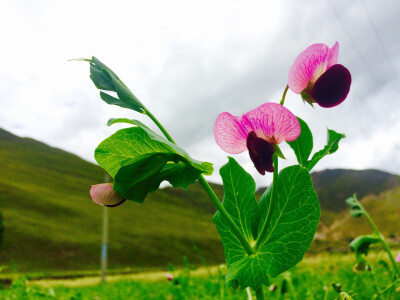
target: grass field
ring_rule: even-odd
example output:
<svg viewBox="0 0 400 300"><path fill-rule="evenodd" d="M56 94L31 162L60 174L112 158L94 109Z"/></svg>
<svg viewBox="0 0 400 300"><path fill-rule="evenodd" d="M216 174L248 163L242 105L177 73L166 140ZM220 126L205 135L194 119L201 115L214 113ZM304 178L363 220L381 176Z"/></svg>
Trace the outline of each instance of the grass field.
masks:
<svg viewBox="0 0 400 300"><path fill-rule="evenodd" d="M225 266L220 266L192 268L188 265L183 269L173 271L174 279L169 282L166 277L167 269L159 271L145 272L121 275L121 274L108 275L106 284L101 284L99 276L89 276L80 278L62 279L30 279L29 275L16 277L11 285L0 290L0 299L161 299L247 299L247 290L235 290L225 287L224 282ZM326 253L306 258L296 267L272 280L272 287L263 289L267 299L335 299L338 294L332 285L341 286L342 291L346 292L355 299L372 299L379 290L383 293L374 299L400 299L400 283L385 291L381 291L391 280L393 274L387 269L388 260L384 252L369 254L368 259L372 267L372 271L356 272L352 271L356 259L350 254L330 254Z"/></svg>

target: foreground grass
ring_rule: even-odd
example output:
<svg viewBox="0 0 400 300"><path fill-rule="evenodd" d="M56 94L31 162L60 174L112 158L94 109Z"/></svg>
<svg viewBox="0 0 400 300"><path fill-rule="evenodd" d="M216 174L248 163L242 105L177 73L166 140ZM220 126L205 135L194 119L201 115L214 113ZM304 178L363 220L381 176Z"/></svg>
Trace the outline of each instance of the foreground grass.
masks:
<svg viewBox="0 0 400 300"><path fill-rule="evenodd" d="M173 272L174 278L171 282L166 279L166 271L119 275L108 275L106 284L101 284L99 276L92 276L74 279L43 279L29 280L22 278L14 281L11 287L0 289L0 299L126 299L244 299L248 298L246 290L235 290L225 287L224 278L226 270L225 266L209 267L203 267L195 270L189 267ZM377 292L382 290L391 281L392 275L387 268L387 261L384 253L374 253L367 256L372 266L372 271L354 272L353 267L355 260L352 255L330 254L322 254L305 259L296 267L274 279L270 288L264 288L266 299L322 299L335 299L338 294L332 286L346 292L356 299L372 299ZM400 299L400 283L383 293L374 299Z"/></svg>

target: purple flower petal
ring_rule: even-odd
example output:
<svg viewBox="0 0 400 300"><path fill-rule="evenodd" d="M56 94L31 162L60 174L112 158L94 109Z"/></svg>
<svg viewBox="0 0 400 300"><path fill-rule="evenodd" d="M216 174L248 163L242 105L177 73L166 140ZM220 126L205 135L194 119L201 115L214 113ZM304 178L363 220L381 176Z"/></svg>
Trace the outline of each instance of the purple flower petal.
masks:
<svg viewBox="0 0 400 300"><path fill-rule="evenodd" d="M298 120L290 111L280 104L272 103L266 103L251 111L242 116L234 116L226 112L220 114L217 119L214 126L214 134L216 142L225 152L233 154L241 153L247 149L246 142L250 132L255 132L256 136L265 140L273 145L279 144L284 141L292 141L296 139L300 133L300 126Z"/></svg>
<svg viewBox="0 0 400 300"><path fill-rule="evenodd" d="M311 93L312 98L322 107L328 108L336 106L343 102L346 98L349 92L351 83L351 75L348 69L338 63L330 68L316 81L313 89Z"/></svg>
<svg viewBox="0 0 400 300"><path fill-rule="evenodd" d="M400 262L400 253L396 258L396 262Z"/></svg>
<svg viewBox="0 0 400 300"><path fill-rule="evenodd" d="M253 131L248 134L247 140L247 149L248 147L250 157L254 165L257 170L261 175L265 175L265 171L272 172L274 171L273 163L272 159L275 151L274 147L264 139L257 137L256 133Z"/></svg>
<svg viewBox="0 0 400 300"><path fill-rule="evenodd" d="M310 85L312 86L317 79L330 67L336 63L338 58L339 45L337 41L331 49L326 45L321 43L312 45L298 55L290 69L288 77L288 86L293 92L299 94Z"/></svg>
<svg viewBox="0 0 400 300"><path fill-rule="evenodd" d="M115 207L121 204L127 200L123 198L123 197L113 190L113 184L111 183L101 183L103 184L92 185L91 189L90 190L90 194L93 201L99 204L104 205L110 207Z"/></svg>

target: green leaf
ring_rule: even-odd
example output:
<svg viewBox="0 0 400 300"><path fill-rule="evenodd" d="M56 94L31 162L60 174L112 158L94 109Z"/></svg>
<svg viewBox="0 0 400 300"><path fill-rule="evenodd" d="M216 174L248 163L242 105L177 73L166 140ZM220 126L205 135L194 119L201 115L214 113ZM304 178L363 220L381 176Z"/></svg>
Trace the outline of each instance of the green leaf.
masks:
<svg viewBox="0 0 400 300"><path fill-rule="evenodd" d="M326 146L321 150L314 154L312 158L307 164L307 168L309 171L325 156L333 153L337 151L339 146L339 143L342 138L345 138L345 135L343 134L338 133L332 130L328 129L328 141Z"/></svg>
<svg viewBox="0 0 400 300"><path fill-rule="evenodd" d="M292 142L288 142L289 146L294 150L297 160L299 164L306 167L307 165L308 159L310 155L313 148L313 137L311 132L306 122L304 122L301 118L297 117L298 120L300 124L301 130L301 132L298 138Z"/></svg>
<svg viewBox="0 0 400 300"><path fill-rule="evenodd" d="M253 179L233 158L229 157L229 162L220 169L220 174L223 180L224 196L223 205L239 229L250 245L255 245L255 236L258 230L258 223L259 209L258 204L255 198L255 183ZM228 270L226 280L228 284L236 288L238 283L237 276L247 270L250 271L254 268L246 269L247 266L251 267L254 262L255 265L258 261L245 261L246 267L242 270L243 265L239 264L243 258L249 257L240 242L232 233L228 224L223 216L218 210L214 215L213 220L221 237L224 247ZM251 275L243 282L239 284L243 287L259 285L259 279L252 279L255 276L261 279L262 283L269 285L268 278L261 276L257 273ZM254 269L258 272L266 273L259 268ZM256 282L251 281L256 280Z"/></svg>
<svg viewBox="0 0 400 300"><path fill-rule="evenodd" d="M381 241L378 235L374 234L371 235L359 236L353 240L350 244L350 248L354 251L355 251L356 257L358 257L362 254L368 255L369 246L372 244L378 243Z"/></svg>
<svg viewBox="0 0 400 300"><path fill-rule="evenodd" d="M143 108L145 107L143 105L136 97L111 70L103 69L103 74L108 74L111 81L120 100L131 109L136 111L142 113L144 112Z"/></svg>
<svg viewBox="0 0 400 300"><path fill-rule="evenodd" d="M274 277L295 265L300 261L310 245L317 228L320 214L320 210L318 198L313 188L310 175L306 169L300 166L294 166L284 169L279 173L276 185L279 192L275 203L269 228L256 253L248 255L239 242L231 232L225 219L217 212L213 219L222 240L226 257L228 270L226 278L227 284L232 287L250 288L257 290L262 284L269 285L269 276ZM223 167L220 172L224 182L224 199L223 204L252 247L255 245L255 230L260 231L266 218L271 194L271 187L263 195L259 203L254 199L255 185L253 179L230 157L228 164Z"/></svg>
<svg viewBox="0 0 400 300"><path fill-rule="evenodd" d="M149 136L152 140L160 142L172 148L177 152L182 154L187 157L189 157L191 161L196 163L198 164L202 164L202 162L196 160L190 157L188 153L177 145L172 143L163 137L156 133L147 126L141 122L137 120L124 118L112 118L108 120L107 125L110 126L117 123L125 123L137 126L144 130ZM213 171L213 169L211 166L211 173L206 173L206 175L211 175Z"/></svg>
<svg viewBox="0 0 400 300"><path fill-rule="evenodd" d="M261 255L268 257L271 261L269 265L269 274L274 277L295 265L301 260L304 254L308 249L316 231L320 216L320 207L318 197L314 190L310 174L307 169L298 165L285 168L279 173L276 187L278 191L276 200L269 227L263 241L261 242L259 251ZM259 203L260 207L260 224L263 224L267 216L268 209L271 198L272 186L262 196Z"/></svg>
<svg viewBox="0 0 400 300"><path fill-rule="evenodd" d="M101 143L95 151L95 159L114 179L114 190L118 191L125 198L139 202L143 202L147 194L157 189L162 181L167 180L175 187L181 187L185 189L198 178L200 174L211 175L213 170L212 164L205 162L201 162L193 159L182 149L166 140L138 121L133 120L142 127L133 127L119 130Z"/></svg>
<svg viewBox="0 0 400 300"><path fill-rule="evenodd" d="M125 108L130 108L129 105L126 104L119 99L101 91L100 92L100 96L103 101L110 105L116 105Z"/></svg>
<svg viewBox="0 0 400 300"><path fill-rule="evenodd" d="M105 101L106 103L119 106L124 108L128 108L136 111L140 113L144 113L144 106L119 78L114 72L98 59L93 56L92 59L83 59L84 61L88 61L90 64L90 77L97 88L104 91L108 91L117 92L118 98L112 96L104 92L100 92L101 99Z"/></svg>
<svg viewBox="0 0 400 300"><path fill-rule="evenodd" d="M350 215L354 217L358 217L362 216L365 212L363 208L357 199L357 197L355 193L353 196L348 198L345 200L346 204L350 207Z"/></svg>
<svg viewBox="0 0 400 300"><path fill-rule="evenodd" d="M286 159L281 150L279 146L278 145L274 145L275 150L274 155L275 155L283 159Z"/></svg>

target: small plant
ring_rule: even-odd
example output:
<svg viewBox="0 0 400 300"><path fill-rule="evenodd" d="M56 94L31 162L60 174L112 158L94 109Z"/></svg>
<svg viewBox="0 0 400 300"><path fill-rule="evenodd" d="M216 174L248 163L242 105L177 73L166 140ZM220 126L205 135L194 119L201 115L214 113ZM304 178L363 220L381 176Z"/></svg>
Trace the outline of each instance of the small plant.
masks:
<svg viewBox="0 0 400 300"><path fill-rule="evenodd" d="M90 77L100 92L101 99L107 103L129 109L146 116L159 128L163 136L152 130L140 121L123 118L109 120L107 124L124 123L132 127L119 130L101 143L95 151L95 159L114 179L114 183L105 183L93 186L90 192L94 202L108 206L117 206L128 200L143 202L148 194L158 189L162 181L168 181L172 186L186 189L197 180L207 193L217 209L213 220L221 237L225 252L227 266L226 285L235 288L252 288L258 300L264 298L263 286L269 286L273 278L299 263L310 245L317 228L320 216L320 205L309 173L323 157L336 152L344 135L328 129L328 137L326 146L309 157L313 150L313 136L307 124L283 106L289 88L312 106L316 103L322 107L333 107L343 102L348 95L351 83L351 73L343 66L337 63L340 44L336 43L331 48L324 44L311 45L296 58L289 71L288 82L279 103L267 102L240 116L224 112L219 115L214 126L215 141L226 153L235 154L247 151L257 171L263 175L267 172L273 173L273 181L258 202L255 197L256 186L254 180L231 156L220 170L224 188L224 200L220 201L203 176L213 174L212 163L195 160L183 149L177 145L172 137L150 111L128 88L113 71L95 57L81 60L90 63ZM286 158L279 147L282 142L287 142L298 160L295 164L279 171L278 160Z"/></svg>
<svg viewBox="0 0 400 300"><path fill-rule="evenodd" d="M375 281L376 292L372 299L376 299L385 294L391 295L391 294L396 287L400 285L400 269L397 263L400 261L400 254L395 260L384 237L369 214L358 200L355 194L346 200L346 204L350 207L350 215L357 218L363 216L364 216L371 225L374 231L372 234L368 235L359 236L350 243L350 247L355 253L357 264L354 268L355 271L365 271L374 272L374 268L367 262L366 257L368 253L370 245L375 244L381 244L388 256L392 265L392 269L385 261L379 260L378 264L382 265L387 271L391 280L384 288L380 288ZM392 299L389 295L387 299Z"/></svg>

